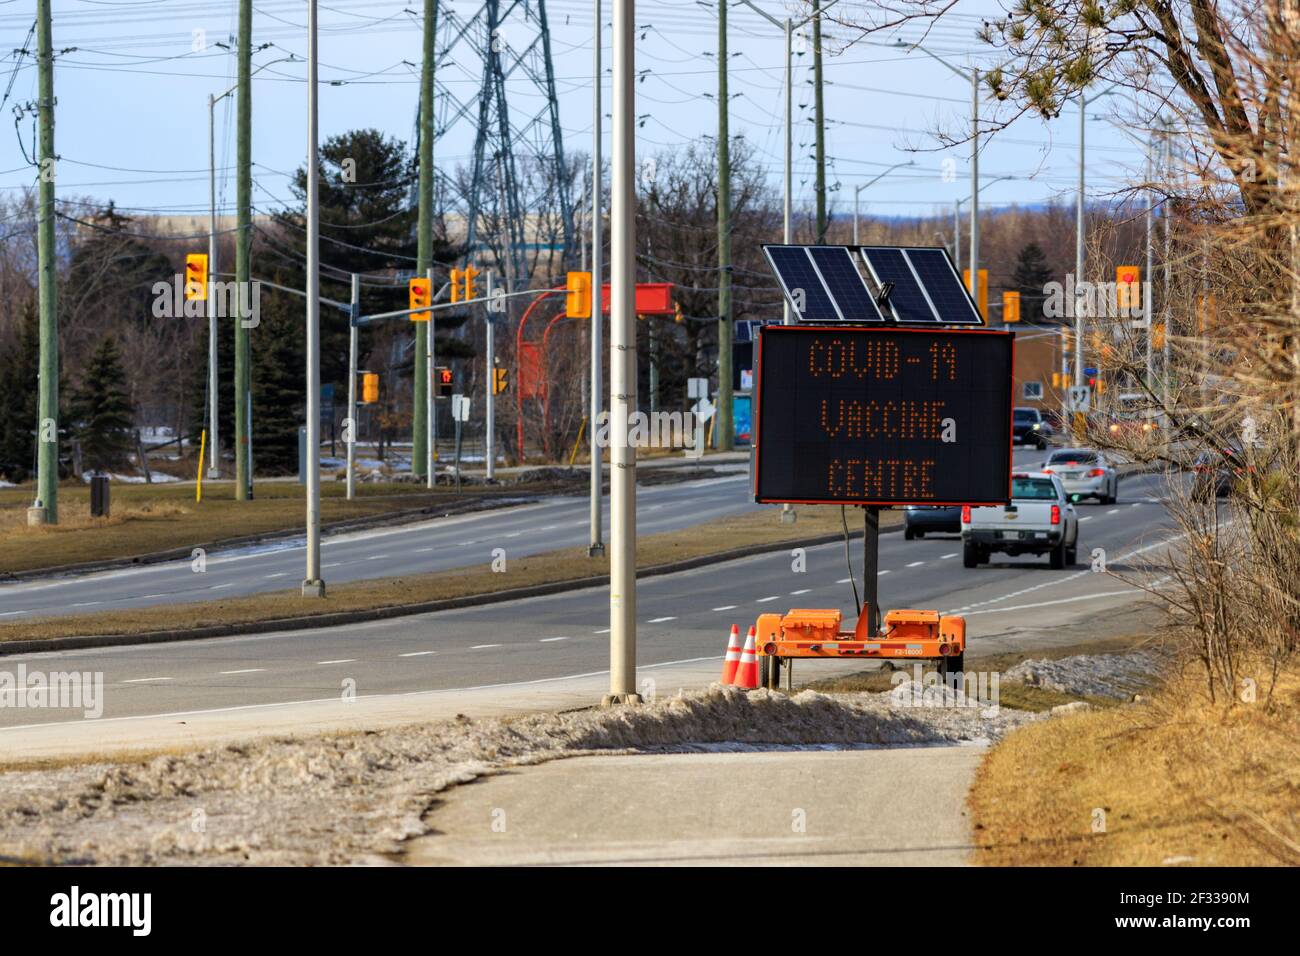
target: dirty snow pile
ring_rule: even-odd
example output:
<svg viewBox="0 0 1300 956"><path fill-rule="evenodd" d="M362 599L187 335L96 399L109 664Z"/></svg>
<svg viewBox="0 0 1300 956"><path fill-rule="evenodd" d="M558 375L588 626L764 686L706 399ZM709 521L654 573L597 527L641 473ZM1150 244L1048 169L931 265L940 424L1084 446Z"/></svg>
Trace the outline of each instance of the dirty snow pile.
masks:
<svg viewBox="0 0 1300 956"><path fill-rule="evenodd" d="M1149 650L1122 654L1080 655L1051 660L1033 659L1016 664L1003 674L1004 679L1042 687L1077 696L1096 696L1124 700L1151 685L1160 672L1161 658Z"/></svg>
<svg viewBox="0 0 1300 956"><path fill-rule="evenodd" d="M441 790L503 769L581 754L693 748L703 744L798 745L914 745L996 737L1034 716L1005 710L986 718L973 708L909 708L892 705L887 694L824 695L807 690L793 697L759 691L748 694L719 686L635 707L477 720L466 718L364 733L266 739L129 763L101 763L0 773L0 859L58 864L336 864L381 862L400 850L403 840L427 832L423 818Z"/></svg>

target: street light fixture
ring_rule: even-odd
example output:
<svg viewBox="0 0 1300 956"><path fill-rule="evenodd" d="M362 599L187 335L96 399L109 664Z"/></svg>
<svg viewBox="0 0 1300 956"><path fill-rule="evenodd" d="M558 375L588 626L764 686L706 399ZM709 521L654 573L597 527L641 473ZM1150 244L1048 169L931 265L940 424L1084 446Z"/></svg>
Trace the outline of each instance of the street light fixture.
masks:
<svg viewBox="0 0 1300 956"><path fill-rule="evenodd" d="M959 222L961 205L972 197L968 196L957 199L954 206L954 262L960 264L960 233ZM1003 175L980 185L980 191L999 182L1020 178L1012 175Z"/></svg>
<svg viewBox="0 0 1300 956"><path fill-rule="evenodd" d="M904 163L898 163L888 168L867 182L854 187L853 239L854 246L859 244L859 199L861 191L869 187L896 169L915 165L915 160L910 160Z"/></svg>

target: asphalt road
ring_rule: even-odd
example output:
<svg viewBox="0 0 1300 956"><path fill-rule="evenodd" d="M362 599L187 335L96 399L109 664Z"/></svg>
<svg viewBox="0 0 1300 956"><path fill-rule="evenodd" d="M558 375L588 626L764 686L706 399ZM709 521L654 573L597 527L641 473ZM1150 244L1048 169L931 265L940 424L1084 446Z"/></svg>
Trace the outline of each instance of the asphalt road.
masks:
<svg viewBox="0 0 1300 956"><path fill-rule="evenodd" d="M442 689L462 689L600 673L608 666L607 589L596 588L550 596L349 626L166 644L6 657L3 669L99 672L105 676L105 717L137 716L337 698L344 692L371 695ZM893 533L880 539L880 599L884 607L919 607L966 614L971 645L1000 651L1025 640L1050 641L1054 633L1085 633L1092 615L1124 607L1143 596L1141 590L1084 565L1052 572L1045 558L995 556L991 566L964 570L956 536L909 541ZM721 658L730 624L748 625L760 613L802 607L841 607L852 620L853 608L842 543L807 549L803 570L783 551L643 580L638 587L638 659L643 665ZM1080 560L1086 562L1093 548L1105 548L1110 571L1125 572L1170 541L1169 523L1160 500L1162 477L1134 476L1121 481L1121 499L1115 506L1081 505ZM0 728L76 719L65 710L0 708ZM743 484L673 487L674 494L702 499L715 488L730 490L744 507ZM554 547L560 530L558 521L534 515L530 520L558 525L537 548ZM855 574L861 575L861 544L852 547ZM642 504L655 501L647 488ZM729 507L721 498L712 507Z"/></svg>
<svg viewBox="0 0 1300 956"><path fill-rule="evenodd" d="M414 524L324 537L322 544L322 573L329 584L490 564L494 548L503 548L509 558L589 543L589 499L565 496L542 502L472 514L425 520ZM73 576L47 578L0 586L0 621L201 601L296 587L303 577L305 543L301 537L255 546L209 552L201 574L186 560ZM728 477L638 487L638 533L647 534L674 530L756 509L746 494L747 473L742 465L738 473Z"/></svg>

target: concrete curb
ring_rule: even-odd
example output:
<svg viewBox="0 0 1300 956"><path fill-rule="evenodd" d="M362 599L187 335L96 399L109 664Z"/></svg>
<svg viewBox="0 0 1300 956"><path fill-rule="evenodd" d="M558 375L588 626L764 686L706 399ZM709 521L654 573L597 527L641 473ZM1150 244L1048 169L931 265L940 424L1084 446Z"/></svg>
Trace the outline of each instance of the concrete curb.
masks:
<svg viewBox="0 0 1300 956"><path fill-rule="evenodd" d="M404 605L316 615L214 625L183 630L174 629L133 635L94 635L0 642L0 657L24 654L175 642L218 637L260 634L287 630L321 628L451 610L550 595L598 586L608 581L604 575L598 575L475 595ZM641 569L637 573L638 579L670 574L757 555L775 553L793 547L813 547L843 541L843 534L825 534L813 538L776 545L767 544L753 545ZM894 527L880 529L881 534L902 532L902 523ZM850 531L850 539L862 538L862 530Z"/></svg>

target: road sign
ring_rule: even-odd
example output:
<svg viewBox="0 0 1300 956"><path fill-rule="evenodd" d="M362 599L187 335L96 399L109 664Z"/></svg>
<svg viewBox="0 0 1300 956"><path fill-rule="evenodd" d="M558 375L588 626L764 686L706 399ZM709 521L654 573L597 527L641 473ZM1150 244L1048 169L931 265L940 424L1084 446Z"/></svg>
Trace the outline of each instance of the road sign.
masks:
<svg viewBox="0 0 1300 956"><path fill-rule="evenodd" d="M451 396L451 407L453 420L460 422L469 421L471 399L467 396L458 393Z"/></svg>
<svg viewBox="0 0 1300 956"><path fill-rule="evenodd" d="M700 422L707 422L713 415L716 411L716 408L708 398L701 398L692 408L693 413Z"/></svg>
<svg viewBox="0 0 1300 956"><path fill-rule="evenodd" d="M708 378L688 378L688 398L697 399L708 397Z"/></svg>
<svg viewBox="0 0 1300 956"><path fill-rule="evenodd" d="M757 384L755 499L759 502L878 505L915 504L996 504L1009 500L1011 458L1012 336L1004 331L770 325L760 332Z"/></svg>
<svg viewBox="0 0 1300 956"><path fill-rule="evenodd" d="M1071 386L1068 391L1068 410L1072 412L1086 412L1090 410L1091 394L1091 387L1085 386Z"/></svg>

